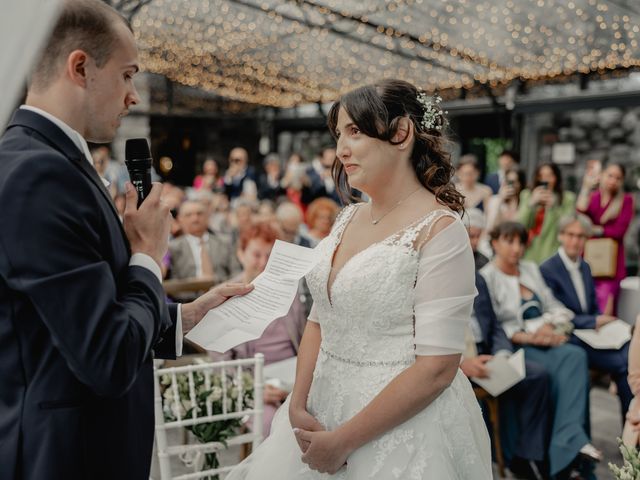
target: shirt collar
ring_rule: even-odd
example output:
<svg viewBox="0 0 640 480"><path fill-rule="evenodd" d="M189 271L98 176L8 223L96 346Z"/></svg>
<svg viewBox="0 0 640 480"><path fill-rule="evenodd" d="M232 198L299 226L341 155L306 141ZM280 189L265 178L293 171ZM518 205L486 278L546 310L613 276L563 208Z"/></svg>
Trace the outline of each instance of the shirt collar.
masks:
<svg viewBox="0 0 640 480"><path fill-rule="evenodd" d="M63 131L72 141L81 152L83 152L86 159L93 167L94 165L93 159L92 157L86 141L82 135L67 124L53 115L39 108L28 105L21 105L20 109L31 111L44 117L53 123ZM111 184L105 178L100 177L106 188Z"/></svg>
<svg viewBox="0 0 640 480"><path fill-rule="evenodd" d="M200 244L201 242L202 241L207 242L209 238L209 236L208 232L205 232L201 237L197 237L193 235L189 234L186 234L187 239L191 242L196 244Z"/></svg>
<svg viewBox="0 0 640 480"><path fill-rule="evenodd" d="M579 258L575 261L571 260L565 251L563 247L560 247L558 251L559 255L565 266L568 270L572 270L579 271L581 263L581 259Z"/></svg>

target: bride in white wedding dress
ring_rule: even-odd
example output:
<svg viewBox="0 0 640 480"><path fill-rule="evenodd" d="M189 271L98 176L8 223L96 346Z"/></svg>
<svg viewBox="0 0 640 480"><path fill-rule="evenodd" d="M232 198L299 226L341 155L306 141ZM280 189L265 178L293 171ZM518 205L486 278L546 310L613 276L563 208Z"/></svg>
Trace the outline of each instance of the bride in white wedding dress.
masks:
<svg viewBox="0 0 640 480"><path fill-rule="evenodd" d="M333 169L337 187L345 194L352 187L366 192L372 201L346 207L339 216L330 235L318 244L323 260L306 277L315 302L299 350L295 387L291 395L275 416L270 435L258 449L230 473L226 480L381 479L488 480L492 478L489 438L471 386L458 367L464 344L464 334L475 294L473 258L467 234L456 212L462 211L463 198L451 187L452 168L444 149L441 131L444 120L438 103L405 81L389 80L345 94L331 109L328 125L337 139L337 159Z"/></svg>

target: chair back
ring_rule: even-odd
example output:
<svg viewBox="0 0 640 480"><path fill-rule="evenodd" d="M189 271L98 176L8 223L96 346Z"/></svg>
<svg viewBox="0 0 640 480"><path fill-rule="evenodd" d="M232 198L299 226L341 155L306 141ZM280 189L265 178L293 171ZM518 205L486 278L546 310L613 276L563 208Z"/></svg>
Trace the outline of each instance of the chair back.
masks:
<svg viewBox="0 0 640 480"><path fill-rule="evenodd" d="M229 447L251 443L253 450L263 441L263 375L264 355L256 354L254 358L216 362L201 361L192 365L162 368L163 361L156 361L154 368L154 398L156 447L161 480L188 480L214 476L231 470L233 465L219 466L217 461L203 470L204 459L217 458L217 453ZM186 429L202 436L198 444L169 445L167 432L173 429ZM171 457L178 457L187 465L193 467L193 473L176 476L172 475ZM229 429L225 426L245 424L251 418L252 430L236 428ZM207 438L215 435L220 431L226 431L224 438ZM253 390L252 399L248 397L251 388Z"/></svg>

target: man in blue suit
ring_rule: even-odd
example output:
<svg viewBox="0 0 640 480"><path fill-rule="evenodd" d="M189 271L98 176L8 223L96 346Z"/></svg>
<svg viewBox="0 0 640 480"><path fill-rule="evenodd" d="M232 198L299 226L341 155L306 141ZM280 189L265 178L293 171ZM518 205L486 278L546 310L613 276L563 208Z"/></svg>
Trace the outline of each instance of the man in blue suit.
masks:
<svg viewBox="0 0 640 480"><path fill-rule="evenodd" d="M135 41L128 22L100 0L69 0L64 3L50 39L30 81L26 104L16 111L0 143L0 351L0 480L79 479L148 480L153 438L153 355L170 358L180 354L182 337L211 308L223 302L228 296L249 291L248 286L223 286L190 304L166 306L159 267L168 244L170 210L160 199L162 185L156 184L138 210L136 190L128 183L123 226L105 185L94 169L86 140L102 144L112 140L121 118L139 100L131 79L138 69Z"/></svg>
<svg viewBox="0 0 640 480"><path fill-rule="evenodd" d="M494 194L497 194L505 180L505 175L509 170L518 168L519 161L519 157L517 153L509 150L504 150L498 158L499 168L497 172L486 175L485 178L484 183L491 188ZM523 184L522 188L524 188Z"/></svg>
<svg viewBox="0 0 640 480"><path fill-rule="evenodd" d="M539 471L544 471L543 463L548 447L548 439L551 414L550 408L549 377L544 367L534 362L526 361L526 378L499 396L500 403L501 435L503 452L510 469L518 478L537 479ZM476 342L475 346L478 356L464 359L460 367L467 377L486 377L488 373L485 364L495 355L512 355L513 346L498 321L492 306L490 294L484 278L476 272L476 287L479 295L475 298L471 326L472 333Z"/></svg>
<svg viewBox="0 0 640 480"><path fill-rule="evenodd" d="M559 219L559 238L561 245L558 252L540 266L541 273L556 298L576 314L573 320L576 329L597 329L616 319L615 317L601 314L598 307L593 279L589 265L581 259L586 241L589 237L591 229L591 221L584 215L577 213ZM570 342L580 346L587 351L589 367L609 373L617 385L618 395L621 403L623 418L627 411L632 395L627 379L629 342L618 350L601 350L592 348L572 334Z"/></svg>

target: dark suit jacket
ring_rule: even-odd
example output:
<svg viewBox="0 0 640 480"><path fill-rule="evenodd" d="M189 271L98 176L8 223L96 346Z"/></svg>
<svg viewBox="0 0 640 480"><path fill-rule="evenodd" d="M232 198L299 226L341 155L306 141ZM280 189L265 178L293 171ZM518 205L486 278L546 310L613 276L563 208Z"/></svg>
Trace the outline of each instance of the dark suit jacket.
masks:
<svg viewBox="0 0 640 480"><path fill-rule="evenodd" d="M554 296L569 309L573 311L575 315L573 322L576 328L583 329L591 329L595 328L596 322L596 317L600 314L597 302L594 282L589 265L583 261L581 263L581 273L585 288L585 292L587 308L584 312L582 309L578 297L569 273L564 264L559 254L555 254L540 266L540 270L545 281L552 291Z"/></svg>
<svg viewBox="0 0 640 480"><path fill-rule="evenodd" d="M327 192L324 181L313 167L314 166L309 166L305 173L309 180L310 184L303 187L302 192L302 202L305 204L309 204L314 200L321 197L326 197L335 201L338 205L342 205L342 202L336 189L331 192Z"/></svg>
<svg viewBox="0 0 640 480"><path fill-rule="evenodd" d="M474 313L479 323L482 334L482 341L477 344L478 354L494 354L500 350L513 351L513 347L512 343L507 337L503 329L498 321L492 306L490 294L485 279L476 271L476 286L478 293L474 300Z"/></svg>
<svg viewBox="0 0 640 480"><path fill-rule="evenodd" d="M0 480L78 479L148 479L153 436L153 401L152 348L161 341L166 355L175 354L175 309L166 305L161 284L153 273L142 267L129 266L130 248L114 207L98 175L72 141L56 125L34 112L18 109L0 142L0 345Z"/></svg>
<svg viewBox="0 0 640 480"><path fill-rule="evenodd" d="M500 188L500 180L499 175L496 171L496 173L492 173L487 175L484 180L484 184L490 187L495 195L496 194L497 194Z"/></svg>

